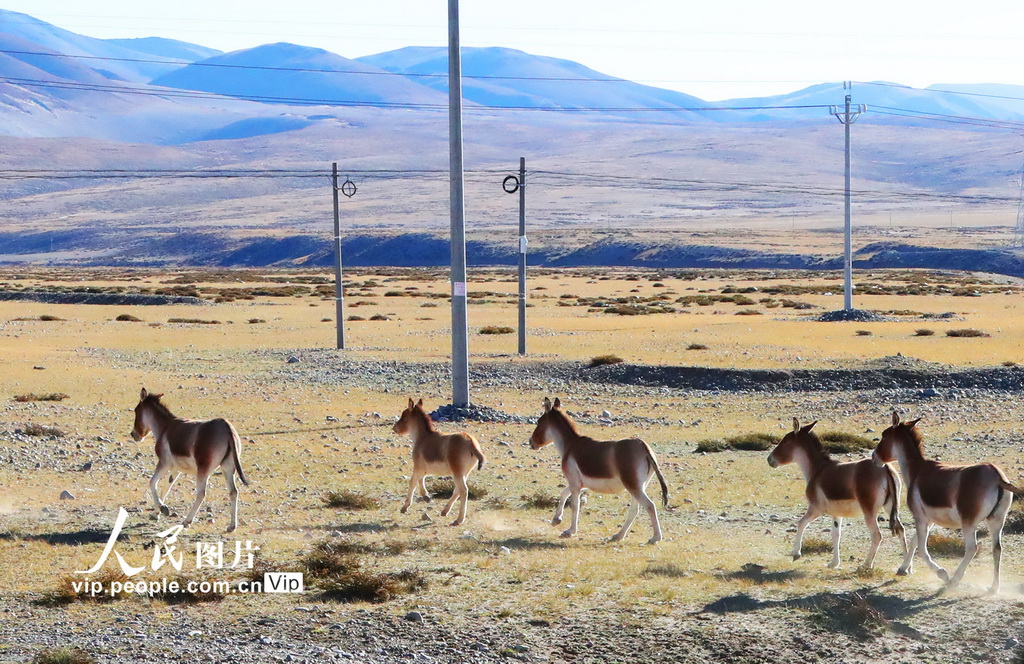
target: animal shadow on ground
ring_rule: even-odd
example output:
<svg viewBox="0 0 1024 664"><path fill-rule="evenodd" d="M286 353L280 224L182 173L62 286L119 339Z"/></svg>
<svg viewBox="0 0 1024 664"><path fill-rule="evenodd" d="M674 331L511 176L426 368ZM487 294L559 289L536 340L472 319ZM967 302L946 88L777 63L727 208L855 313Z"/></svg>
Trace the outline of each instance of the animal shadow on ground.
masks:
<svg viewBox="0 0 1024 664"><path fill-rule="evenodd" d="M914 600L891 595L876 594L875 592L896 582L888 581L878 586L867 586L843 593L821 592L806 596L777 600L758 599L742 592L718 599L706 605L701 612L723 614L744 613L777 608L807 611L812 622L827 630L843 632L860 639L873 638L888 630L917 640L926 638L920 632L899 620L926 610L954 604L960 600L943 596L941 591ZM750 578L741 569L733 578Z"/></svg>
<svg viewBox="0 0 1024 664"><path fill-rule="evenodd" d="M521 537L515 537L506 539L490 541L488 544L495 547L505 547L511 550L547 550L566 549L565 544L542 539L534 540Z"/></svg>
<svg viewBox="0 0 1024 664"><path fill-rule="evenodd" d="M34 533L0 532L0 541L38 541L53 545L78 546L87 544L104 543L109 540L111 533L110 529L95 528L68 532ZM133 541L132 535L121 532L117 541L127 543Z"/></svg>
<svg viewBox="0 0 1024 664"><path fill-rule="evenodd" d="M359 522L331 526L327 529L333 531L349 534L358 533L366 533L370 534L394 530L398 528L398 524L391 522Z"/></svg>
<svg viewBox="0 0 1024 664"><path fill-rule="evenodd" d="M762 566L754 563L747 563L738 570L731 572L727 572L720 574L721 578L728 580L748 580L760 584L768 584L770 583L779 584L802 578L806 576L805 572L798 570L768 571Z"/></svg>

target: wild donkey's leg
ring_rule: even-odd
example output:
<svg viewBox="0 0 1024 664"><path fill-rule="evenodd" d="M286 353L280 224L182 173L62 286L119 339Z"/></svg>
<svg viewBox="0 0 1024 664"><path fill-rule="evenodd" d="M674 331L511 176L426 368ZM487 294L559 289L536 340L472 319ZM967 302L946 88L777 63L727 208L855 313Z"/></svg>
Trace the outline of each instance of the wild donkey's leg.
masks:
<svg viewBox="0 0 1024 664"><path fill-rule="evenodd" d="M792 550L793 561L799 559L802 555L802 541L806 527L823 513L811 505L798 522Z"/></svg>
<svg viewBox="0 0 1024 664"><path fill-rule="evenodd" d="M455 486L455 491L453 494L453 501L456 497L460 498L460 505L459 514L456 520L452 525L455 526L461 525L465 520L468 506L468 490L467 477L456 474L453 478Z"/></svg>
<svg viewBox="0 0 1024 664"><path fill-rule="evenodd" d="M580 513L580 495L582 490L582 486L571 486L571 508L573 512L570 528L561 533L561 537L567 538L571 537L577 533Z"/></svg>
<svg viewBox="0 0 1024 664"><path fill-rule="evenodd" d="M431 502L431 497L426 487L425 482L425 475L420 476L419 488L419 492L426 502Z"/></svg>
<svg viewBox="0 0 1024 664"><path fill-rule="evenodd" d="M562 522L565 506L572 493L571 489L567 487L560 495L557 500L555 512L552 521L552 525L557 525Z"/></svg>
<svg viewBox="0 0 1024 664"><path fill-rule="evenodd" d="M932 524L920 521L915 517L917 547L922 558L931 570L932 568L942 581L948 581L949 577L948 572L934 561L927 550L928 538Z"/></svg>
<svg viewBox="0 0 1024 664"><path fill-rule="evenodd" d="M410 480L406 500L401 509L401 513L406 513L408 510L413 500L416 488L424 481L424 474L418 473L420 472L414 469L413 474Z"/></svg>
<svg viewBox="0 0 1024 664"><path fill-rule="evenodd" d="M452 494L441 513L442 518L449 514L455 502L460 496L460 490L459 492L460 484L460 478L464 487L465 485L465 479L460 477L459 472L452 470L453 489Z"/></svg>
<svg viewBox="0 0 1024 664"><path fill-rule="evenodd" d="M656 506L646 493L642 492L639 498L642 506L645 507L651 519L653 532L652 537L648 540L648 544L654 544L662 540L663 538Z"/></svg>
<svg viewBox="0 0 1024 664"><path fill-rule="evenodd" d="M833 555L828 567L833 568L839 568L841 564L840 547L842 532L842 517L835 517L833 524L832 535L833 551Z"/></svg>
<svg viewBox="0 0 1024 664"><path fill-rule="evenodd" d="M993 583L988 592L994 595L999 591L1000 585L1000 571L1002 548L1001 540L1003 525L1003 517L999 516L988 520L989 531L992 535L993 555Z"/></svg>
<svg viewBox="0 0 1024 664"><path fill-rule="evenodd" d="M873 512L866 510L864 514L866 524L870 533L871 541L867 557L864 562L861 568L867 570L872 569L874 559L882 539L882 535L878 524L877 515L877 511Z"/></svg>
<svg viewBox="0 0 1024 664"><path fill-rule="evenodd" d="M158 462L149 484L155 507L157 511L157 519L159 520L160 514L169 515L169 510L161 500L158 490L158 485L159 481L171 464L158 457Z"/></svg>
<svg viewBox="0 0 1024 664"><path fill-rule="evenodd" d="M614 541L622 540L628 533L639 512L639 502L634 498L630 496L629 507L626 518L619 532L612 536L611 540Z"/></svg>
<svg viewBox="0 0 1024 664"><path fill-rule="evenodd" d="M913 563L918 545L918 539L916 529L918 526L915 521L915 535L907 539L904 551L904 561L895 573L899 576L910 574L913 570Z"/></svg>
<svg viewBox="0 0 1024 664"><path fill-rule="evenodd" d="M235 474L235 466L233 462L230 462L221 468L223 472L228 490L231 503L230 510L230 524L226 531L228 533L234 532L237 527L238 499L238 491L234 476Z"/></svg>
<svg viewBox="0 0 1024 664"><path fill-rule="evenodd" d="M163 501L165 504L177 480L180 476L181 472L177 472L174 476L169 478L168 487L163 497Z"/></svg>
<svg viewBox="0 0 1024 664"><path fill-rule="evenodd" d="M204 501L209 477L212 471L211 469L200 469L197 475L196 496L194 501L185 518L183 525L187 526L191 525L199 509Z"/></svg>
<svg viewBox="0 0 1024 664"><path fill-rule="evenodd" d="M963 524L962 533L965 545L965 552L963 557L953 576L949 581L948 586L951 588L955 588L959 585L968 566L977 554L978 547L977 540L977 524Z"/></svg>

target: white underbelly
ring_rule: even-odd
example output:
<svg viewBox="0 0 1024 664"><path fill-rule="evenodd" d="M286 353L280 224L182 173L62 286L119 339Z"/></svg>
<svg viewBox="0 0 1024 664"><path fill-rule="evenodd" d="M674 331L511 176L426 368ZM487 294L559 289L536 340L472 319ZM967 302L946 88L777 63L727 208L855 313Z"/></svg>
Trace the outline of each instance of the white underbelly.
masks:
<svg viewBox="0 0 1024 664"><path fill-rule="evenodd" d="M955 508L951 507L940 508L928 507L926 510L927 519L931 522L942 527L951 529L960 528L962 524L958 513Z"/></svg>
<svg viewBox="0 0 1024 664"><path fill-rule="evenodd" d="M582 476L582 483L585 488L601 493L619 493L625 490L624 486L619 478L591 478L586 476Z"/></svg>
<svg viewBox="0 0 1024 664"><path fill-rule="evenodd" d="M174 472L184 472L193 474L197 474L197 465L194 458L190 456L187 457L183 456L171 455L171 470Z"/></svg>
<svg viewBox="0 0 1024 664"><path fill-rule="evenodd" d="M428 463L424 464L424 474L436 476L452 476L452 471L447 462L440 462Z"/></svg>
<svg viewBox="0 0 1024 664"><path fill-rule="evenodd" d="M859 502L855 500L825 501L824 510L827 515L834 517L838 517L849 518L861 516L862 512Z"/></svg>

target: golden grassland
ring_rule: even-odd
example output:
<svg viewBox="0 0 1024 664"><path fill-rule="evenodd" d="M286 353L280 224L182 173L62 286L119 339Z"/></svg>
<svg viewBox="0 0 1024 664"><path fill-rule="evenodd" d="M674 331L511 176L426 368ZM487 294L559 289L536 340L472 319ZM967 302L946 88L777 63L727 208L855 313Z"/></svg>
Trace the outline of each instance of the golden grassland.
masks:
<svg viewBox="0 0 1024 664"><path fill-rule="evenodd" d="M801 596L827 588L842 591L889 583L900 556L894 539L884 540L873 573L856 573L868 540L862 523L846 525L842 570L826 569L827 553L789 561L790 527L803 508L803 483L795 467L771 470L761 452L692 453L698 440L752 431L784 432L794 415L854 433L883 429L893 406L928 416L926 432L937 449L955 435L973 437L996 431L1020 431L1020 408L1009 400L974 411L965 405L949 412L929 404L864 404L826 394L656 394L631 391L560 395L571 410L649 416L678 424L583 427L600 438L641 434L656 450L671 486L671 509L661 511L666 541L646 547L651 526L642 514L625 542L608 543L625 513L624 497L593 495L583 509L579 536L562 541L548 511L526 508L522 496L539 492L556 496L563 484L555 451L526 448L531 425L470 423L459 426L479 437L489 461L470 481L487 489L487 497L471 503L467 523L452 529L439 515L440 503L416 503L406 516L398 513L410 469L409 444L390 429L407 396L372 387L329 388L273 378L287 355L256 352L333 347L333 299L310 295L195 306L140 307L0 302L0 431L32 422L60 427L70 436L37 444L73 464L103 458L89 472L0 466L0 532L0 592L36 597L53 589L64 574L92 566L104 543L75 546L48 543L41 536L109 528L119 506L140 509L128 520L132 540L118 547L137 563L152 555L142 545L174 520L155 523L146 488L152 464L151 440L136 445L128 436L140 386L162 393L176 414L196 418L227 417L245 439L243 462L253 485L242 490L238 539L251 539L261 547L260 557L288 568L322 538L351 538L371 545L404 544L398 555L367 555L365 565L380 570L419 569L430 579L427 589L395 602L396 610L418 607L474 608L500 617L515 614L559 616L583 607L633 606L659 613L687 612L727 595ZM929 294L859 296L861 308L955 314L956 320L922 320L919 315L881 323L810 323L807 316L841 306L841 284L826 274L769 279L765 275L713 273L695 280L636 270L540 272L531 282L529 358L515 357L515 334L478 335L479 327L516 325L514 275L507 271L478 271L470 291L480 291L470 309L473 362L587 361L597 354L616 353L628 362L743 368L819 368L853 366L895 354L960 366L994 365L1024 359L1024 292L982 283L989 291L977 297ZM363 360L442 361L449 353L447 300L448 283L430 272L362 272L347 296L348 314L384 314L391 320L347 322L349 349L336 353ZM798 310L722 302L661 314L620 316L563 304L574 297L679 296L778 283L835 287L835 293L791 296L820 309ZM1016 480L1024 478L1020 443L940 447L945 461L995 460ZM219 539L227 521L224 482L215 475L198 523L181 536L185 546ZM539 414L540 394L512 388L475 390L473 401L518 414ZM1005 598L1019 599L1024 578L1024 537L1007 536L1003 561ZM324 507L325 493L351 488L382 500L378 509L347 511ZM284 610L300 599L238 596L226 600L217 611ZM939 588L938 580L919 563L915 573L883 591L921 595ZM991 568L986 539L966 579L975 593L988 583ZM186 478L169 499L177 514L185 513L194 484ZM433 407L449 401L447 386L428 382L420 395ZM17 285L67 285L66 277L39 271ZM16 394L69 393L63 402L14 403ZM103 274L83 274L78 286L126 285ZM982 328L990 337L948 339L945 329ZM175 274L139 273L135 283L169 283ZM167 323L175 317L220 320L213 325ZM874 280L894 284L909 275L876 273ZM807 534L827 537L829 522L821 519ZM63 488L76 495L74 502L56 499ZM922 326L936 330L933 337L914 337ZM770 574L751 573L749 564L762 565ZM115 321L128 312L144 322ZM707 350L685 351L689 343L706 344ZM915 275L932 283L952 277ZM63 321L25 320L49 314ZM762 315L737 316L746 307ZM89 615L90 604L71 609Z"/></svg>

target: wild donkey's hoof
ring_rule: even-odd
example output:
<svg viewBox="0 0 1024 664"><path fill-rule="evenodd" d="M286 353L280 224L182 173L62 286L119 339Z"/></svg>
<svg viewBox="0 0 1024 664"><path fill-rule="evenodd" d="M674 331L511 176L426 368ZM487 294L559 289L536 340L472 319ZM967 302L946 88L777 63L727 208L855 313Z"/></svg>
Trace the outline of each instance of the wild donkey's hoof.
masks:
<svg viewBox="0 0 1024 664"><path fill-rule="evenodd" d="M160 513L164 515L165 516L170 516L170 511L167 505L161 505L159 509Z"/></svg>
<svg viewBox="0 0 1024 664"><path fill-rule="evenodd" d="M464 520L462 519L457 519L457 520L451 523L450 525L454 527L455 526L459 526L463 524Z"/></svg>
<svg viewBox="0 0 1024 664"><path fill-rule="evenodd" d="M838 569L841 565L841 561L834 561L834 560L829 562L827 566L832 569Z"/></svg>
<svg viewBox="0 0 1024 664"><path fill-rule="evenodd" d="M793 561L799 560L802 556L802 553L797 552L799 553L793 553L792 556Z"/></svg>
<svg viewBox="0 0 1024 664"><path fill-rule="evenodd" d="M408 505L404 505L400 510L400 513L404 514L408 512L409 507Z"/></svg>
<svg viewBox="0 0 1024 664"><path fill-rule="evenodd" d="M947 571L945 569L940 567L936 571L939 578L944 582L949 582L950 578Z"/></svg>
<svg viewBox="0 0 1024 664"><path fill-rule="evenodd" d="M624 537L624 536L618 533L616 533L616 534L610 537L609 540L611 542L621 541Z"/></svg>
<svg viewBox="0 0 1024 664"><path fill-rule="evenodd" d="M225 533L231 533L235 531L236 530L236 526L234 525L230 525L225 531Z"/></svg>
<svg viewBox="0 0 1024 664"><path fill-rule="evenodd" d="M569 538L573 536L575 534L570 530L564 530L560 535L561 538Z"/></svg>
<svg viewBox="0 0 1024 664"><path fill-rule="evenodd" d="M896 576L906 576L909 574L909 570L901 567L896 571Z"/></svg>
<svg viewBox="0 0 1024 664"><path fill-rule="evenodd" d="M651 545L659 543L663 538L660 536L653 536L648 540L648 544Z"/></svg>
<svg viewBox="0 0 1024 664"><path fill-rule="evenodd" d="M551 522L551 525L555 526L559 525L562 521L562 517L554 517Z"/></svg>
<svg viewBox="0 0 1024 664"><path fill-rule="evenodd" d="M998 594L1000 587L998 584L992 586L986 591L986 595L991 596Z"/></svg>

